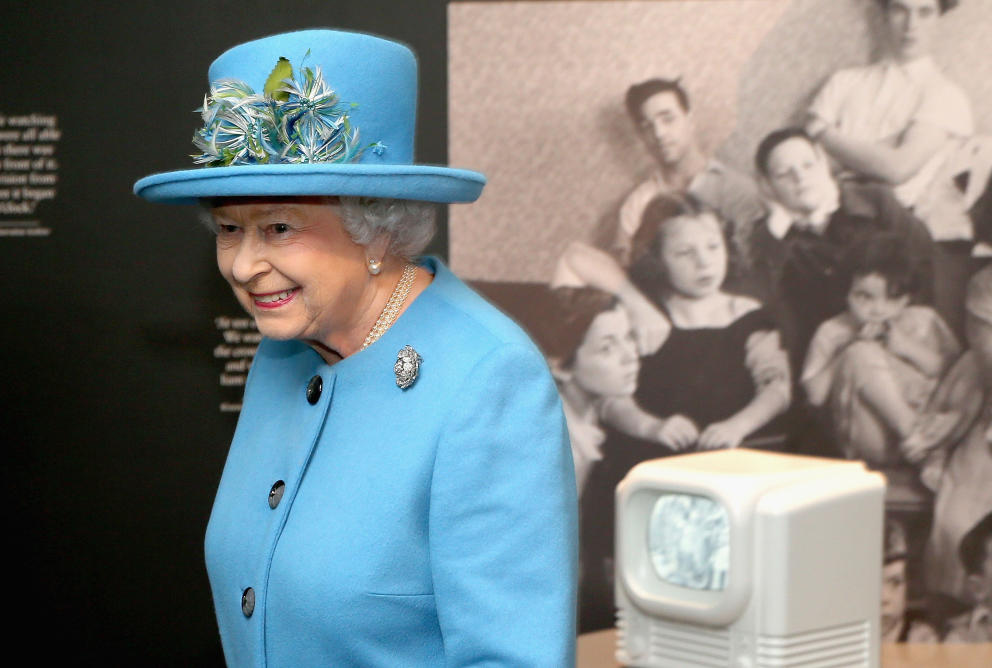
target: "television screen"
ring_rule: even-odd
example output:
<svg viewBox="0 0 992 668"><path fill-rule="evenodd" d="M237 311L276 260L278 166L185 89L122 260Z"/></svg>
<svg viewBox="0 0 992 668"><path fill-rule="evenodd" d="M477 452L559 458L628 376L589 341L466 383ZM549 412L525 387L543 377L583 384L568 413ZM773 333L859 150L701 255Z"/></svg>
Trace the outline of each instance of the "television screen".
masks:
<svg viewBox="0 0 992 668"><path fill-rule="evenodd" d="M727 510L719 503L710 498L698 495L668 493L660 496L655 502L650 515L647 538L651 564L659 578L669 584L696 590L721 591L726 587L729 567L729 521Z"/></svg>

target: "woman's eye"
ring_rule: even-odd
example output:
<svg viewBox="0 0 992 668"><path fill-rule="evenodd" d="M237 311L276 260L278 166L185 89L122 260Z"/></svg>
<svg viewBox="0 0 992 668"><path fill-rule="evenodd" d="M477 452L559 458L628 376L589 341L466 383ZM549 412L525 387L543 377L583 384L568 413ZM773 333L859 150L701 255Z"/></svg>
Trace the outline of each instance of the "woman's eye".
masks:
<svg viewBox="0 0 992 668"><path fill-rule="evenodd" d="M236 233L239 229L238 226L229 224L218 224L218 230L220 234L228 235Z"/></svg>
<svg viewBox="0 0 992 668"><path fill-rule="evenodd" d="M273 233L280 235L288 233L291 229L289 225L284 223L277 223L270 226Z"/></svg>
<svg viewBox="0 0 992 668"><path fill-rule="evenodd" d="M608 340L600 340L596 345L594 349L597 354L602 355L609 353L613 346L612 341Z"/></svg>

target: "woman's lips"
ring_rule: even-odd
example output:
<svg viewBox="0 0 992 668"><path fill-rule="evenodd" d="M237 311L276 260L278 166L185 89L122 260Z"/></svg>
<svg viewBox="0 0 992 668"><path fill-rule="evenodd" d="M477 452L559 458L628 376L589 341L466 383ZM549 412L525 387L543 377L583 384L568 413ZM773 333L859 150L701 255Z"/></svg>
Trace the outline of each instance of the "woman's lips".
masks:
<svg viewBox="0 0 992 668"><path fill-rule="evenodd" d="M294 288L278 292L264 293L250 293L253 302L258 308L267 309L273 309L278 308L292 301L298 292L300 288Z"/></svg>
<svg viewBox="0 0 992 668"><path fill-rule="evenodd" d="M704 287L708 287L712 285L716 280L716 276L710 275L702 275L697 280L697 285Z"/></svg>

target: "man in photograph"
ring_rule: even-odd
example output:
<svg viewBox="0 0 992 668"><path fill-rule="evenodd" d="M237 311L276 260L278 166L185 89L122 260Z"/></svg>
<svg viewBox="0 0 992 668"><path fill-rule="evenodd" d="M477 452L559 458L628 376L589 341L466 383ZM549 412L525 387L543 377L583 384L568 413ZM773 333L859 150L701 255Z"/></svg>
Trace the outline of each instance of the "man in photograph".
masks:
<svg viewBox="0 0 992 668"><path fill-rule="evenodd" d="M988 241L975 234L972 208L987 184L992 163L992 140L973 136L975 130L971 103L964 90L943 73L931 55L945 14L957 4L957 0L881 0L884 56L868 65L843 69L830 76L809 107L805 129L836 162L843 176L890 186L897 199L926 224L938 246L935 261L935 306L958 332L962 332L964 289L968 278L978 265L971 259L974 240Z"/></svg>
<svg viewBox="0 0 992 668"><path fill-rule="evenodd" d="M646 179L627 195L620 208L617 234L615 246L621 261L626 262L629 257L631 239L640 225L642 215L647 204L659 194L687 194L717 214L735 232L743 229L763 214L763 205L753 180L705 154L700 147L689 99L680 81L654 78L631 86L627 91L625 101L628 114L639 136L655 163L654 169Z"/></svg>
<svg viewBox="0 0 992 668"><path fill-rule="evenodd" d="M609 253L579 240L569 245L558 264L552 285L589 285L615 294L630 314L640 353L644 355L654 352L664 340L669 328L667 318L630 282L625 269L629 265L632 239L640 226L643 213L649 202L662 194L688 196L715 213L725 226L729 242L735 248L747 236L750 225L765 213L764 204L753 180L705 153L700 146L688 95L679 80L654 78L631 86L625 95L625 106L636 131L655 164L650 175L626 196L619 211L615 235Z"/></svg>
<svg viewBox="0 0 992 668"><path fill-rule="evenodd" d="M943 13L956 4L956 0L880 0L883 9L885 56L869 65L844 69L834 73L816 95L809 109L806 130L847 173L891 186L898 200L909 208L918 208L930 202L941 168L962 140L974 134L974 124L970 102L963 90L943 74L933 59L932 51ZM971 226L965 211L952 212L944 207L933 216L923 216L936 241L971 239Z"/></svg>

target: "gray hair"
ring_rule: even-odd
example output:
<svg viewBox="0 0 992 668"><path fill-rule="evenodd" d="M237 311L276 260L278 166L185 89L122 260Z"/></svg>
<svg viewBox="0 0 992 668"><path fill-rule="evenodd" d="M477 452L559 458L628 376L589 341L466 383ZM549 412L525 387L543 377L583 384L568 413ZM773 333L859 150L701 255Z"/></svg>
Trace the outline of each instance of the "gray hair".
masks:
<svg viewBox="0 0 992 668"><path fill-rule="evenodd" d="M367 245L380 235L385 234L390 240L387 252L408 260L420 254L435 235L438 205L432 202L358 196L342 196L338 198L327 198L327 204L339 210L344 228L355 243L363 246ZM209 230L216 233L217 228L211 213L212 201L206 199L200 201L199 220Z"/></svg>
<svg viewBox="0 0 992 668"><path fill-rule="evenodd" d="M384 234L391 238L387 252L409 260L421 253L433 237L436 229L437 205L430 202L398 199L340 196L342 220L345 229L356 243L363 246L369 244L378 236Z"/></svg>

